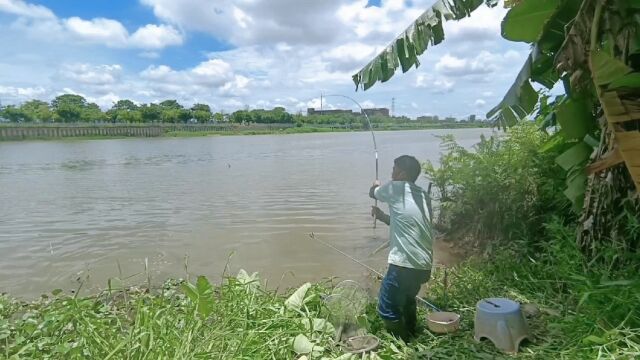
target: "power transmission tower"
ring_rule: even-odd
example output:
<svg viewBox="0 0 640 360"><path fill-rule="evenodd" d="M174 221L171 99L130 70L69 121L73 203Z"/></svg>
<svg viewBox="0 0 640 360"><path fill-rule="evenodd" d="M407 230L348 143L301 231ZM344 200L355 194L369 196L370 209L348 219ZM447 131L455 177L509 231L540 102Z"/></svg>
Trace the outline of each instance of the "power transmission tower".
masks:
<svg viewBox="0 0 640 360"><path fill-rule="evenodd" d="M395 116L395 97L392 98L391 111L391 115L392 117Z"/></svg>

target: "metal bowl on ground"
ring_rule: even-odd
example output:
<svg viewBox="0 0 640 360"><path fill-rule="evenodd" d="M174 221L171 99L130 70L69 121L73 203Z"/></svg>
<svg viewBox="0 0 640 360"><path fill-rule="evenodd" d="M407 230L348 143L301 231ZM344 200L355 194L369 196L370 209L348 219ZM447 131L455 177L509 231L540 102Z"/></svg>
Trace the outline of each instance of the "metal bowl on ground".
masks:
<svg viewBox="0 0 640 360"><path fill-rule="evenodd" d="M452 312L430 312L427 317L427 323L429 330L435 333L443 334L450 333L457 331L459 327L460 323L460 315Z"/></svg>

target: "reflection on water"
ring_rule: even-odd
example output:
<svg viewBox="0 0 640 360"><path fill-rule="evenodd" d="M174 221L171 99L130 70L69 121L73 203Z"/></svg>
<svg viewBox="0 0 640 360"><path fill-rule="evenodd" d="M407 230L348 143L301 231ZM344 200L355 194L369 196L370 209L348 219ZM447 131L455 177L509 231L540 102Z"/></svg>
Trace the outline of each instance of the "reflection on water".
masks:
<svg viewBox="0 0 640 360"><path fill-rule="evenodd" d="M0 143L0 290L23 296L32 296L56 288L72 289L78 286L78 279L85 280L84 289L104 287L108 278L119 275L119 263L123 276L141 274L130 280L143 279L145 258L154 279L185 276L185 264L191 274L204 274L218 279L228 261L232 272L241 267L259 272L274 286L282 280L285 285L332 276L355 277L365 274L361 267L308 238L310 232L380 269L385 264L385 254L369 255L388 235L384 224L374 231L369 213L371 202L366 193L376 174L370 133L307 134L280 136L246 136L168 139L163 138L89 141ZM433 136L453 132L463 145L470 146L478 140L481 129L377 132L381 180L389 180L393 158L406 153L424 159L437 160L440 140Z"/></svg>

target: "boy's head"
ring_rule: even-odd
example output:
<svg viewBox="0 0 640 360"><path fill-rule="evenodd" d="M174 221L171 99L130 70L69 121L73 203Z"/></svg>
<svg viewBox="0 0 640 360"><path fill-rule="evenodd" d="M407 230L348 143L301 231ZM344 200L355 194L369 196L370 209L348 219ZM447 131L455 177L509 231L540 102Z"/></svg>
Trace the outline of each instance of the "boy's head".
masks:
<svg viewBox="0 0 640 360"><path fill-rule="evenodd" d="M420 164L416 158L412 156L406 155L402 155L394 160L394 165L392 175L392 180L397 181L404 181L415 182L420 174L421 168Z"/></svg>

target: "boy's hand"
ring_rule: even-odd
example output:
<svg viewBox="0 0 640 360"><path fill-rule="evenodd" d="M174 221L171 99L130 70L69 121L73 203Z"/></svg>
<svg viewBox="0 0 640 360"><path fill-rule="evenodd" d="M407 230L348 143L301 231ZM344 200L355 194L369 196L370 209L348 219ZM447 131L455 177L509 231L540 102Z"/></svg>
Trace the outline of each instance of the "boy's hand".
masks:
<svg viewBox="0 0 640 360"><path fill-rule="evenodd" d="M372 206L371 215L377 219L381 219L385 217L385 213L378 207L376 206Z"/></svg>
<svg viewBox="0 0 640 360"><path fill-rule="evenodd" d="M390 224L390 219L389 215L385 214L381 209L376 206L372 206L371 215L382 222L388 225Z"/></svg>
<svg viewBox="0 0 640 360"><path fill-rule="evenodd" d="M375 180L372 186L375 187L379 186L381 185L379 180Z"/></svg>

